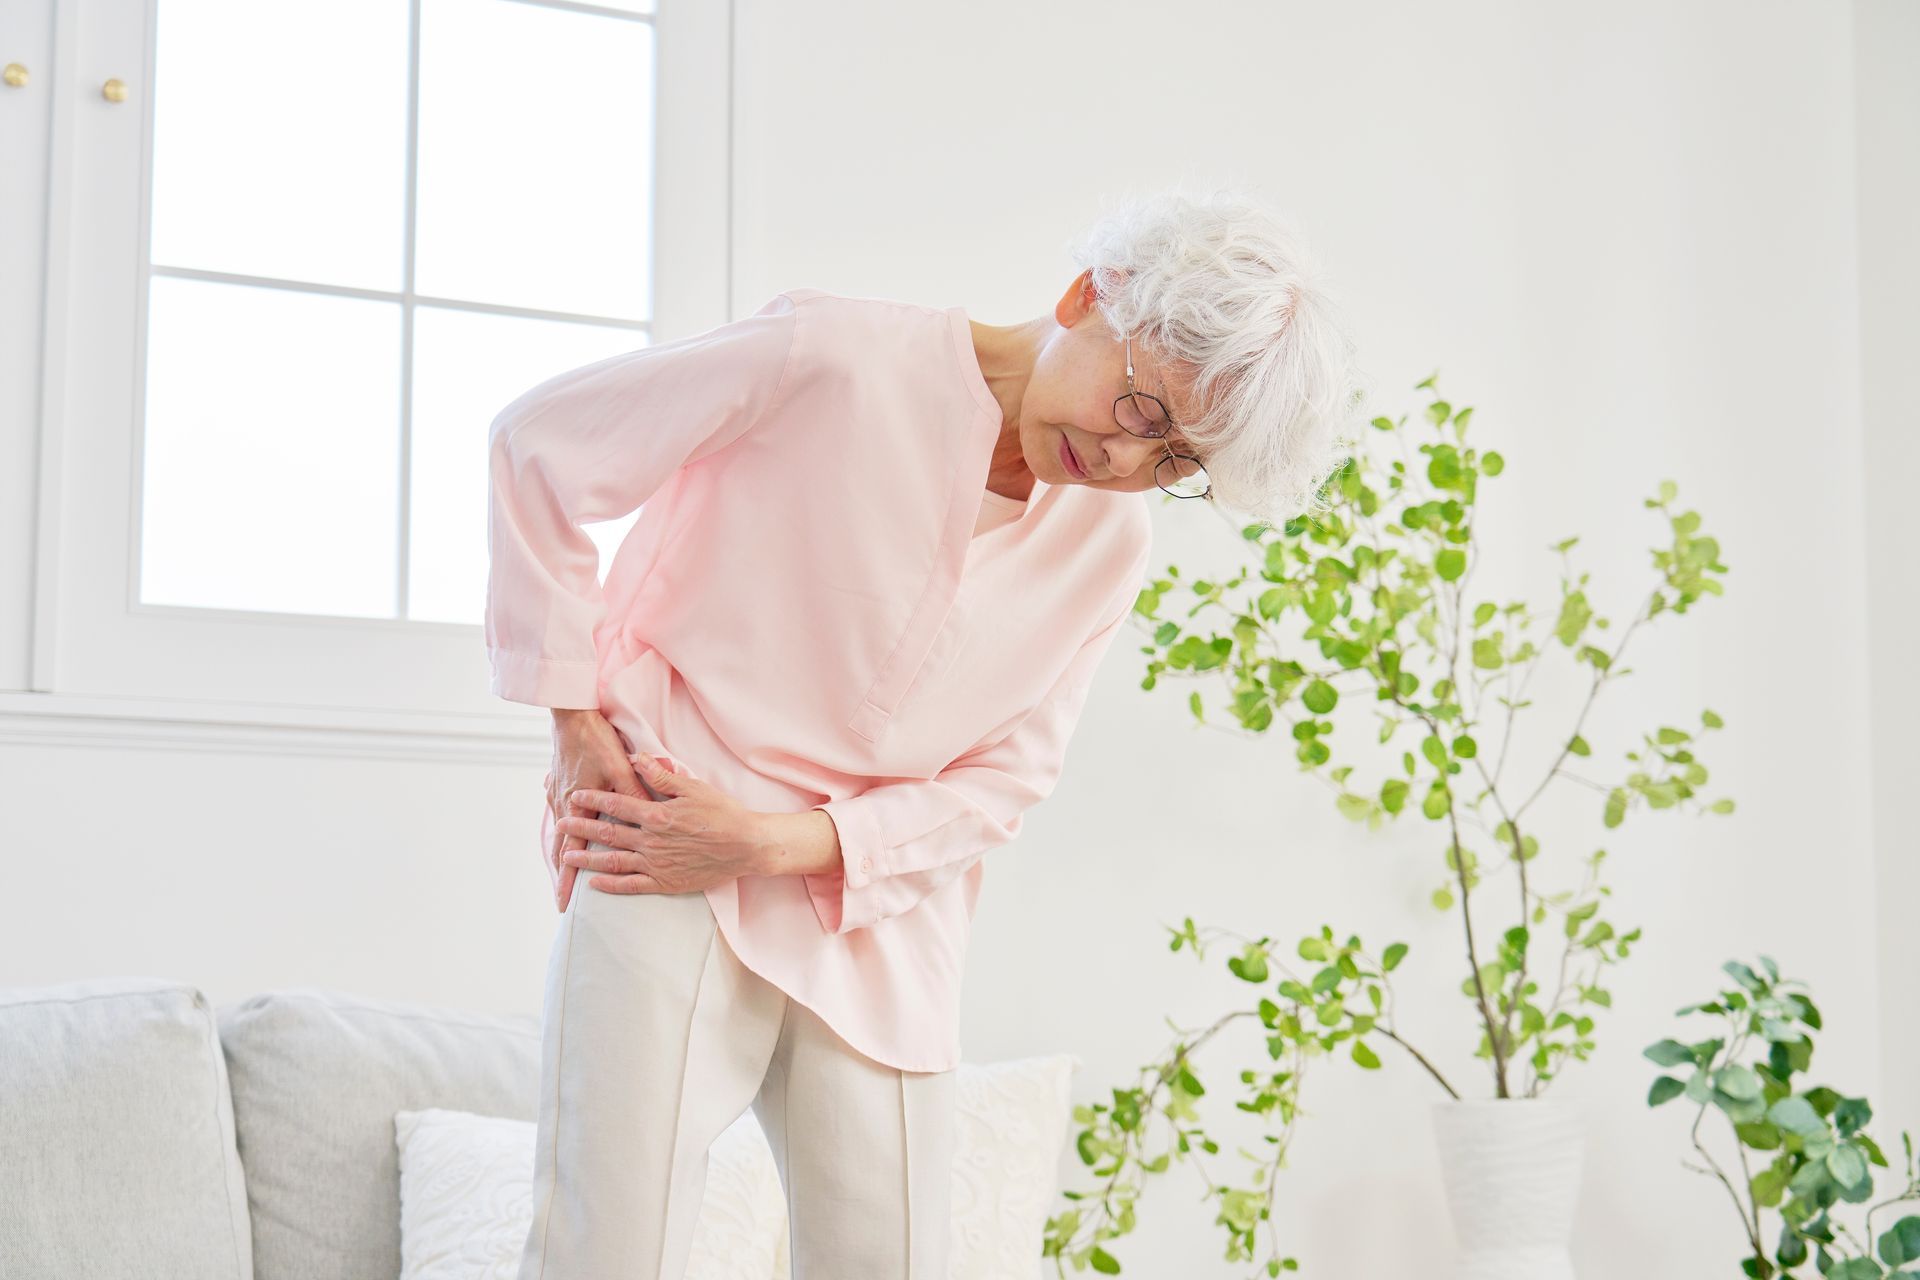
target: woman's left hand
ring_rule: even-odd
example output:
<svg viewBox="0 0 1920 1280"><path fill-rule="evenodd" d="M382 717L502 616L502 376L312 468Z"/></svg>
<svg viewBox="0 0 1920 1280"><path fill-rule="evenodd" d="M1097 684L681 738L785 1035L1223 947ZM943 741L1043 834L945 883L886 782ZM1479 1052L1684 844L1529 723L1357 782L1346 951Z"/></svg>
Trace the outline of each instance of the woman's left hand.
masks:
<svg viewBox="0 0 1920 1280"><path fill-rule="evenodd" d="M586 880L591 887L613 893L686 893L758 871L763 852L761 815L707 782L668 769L650 754L631 755L639 779L662 800L595 790L574 790L569 797L573 805L620 820L615 822L575 815L558 820L557 829L613 848L570 850L562 861L586 871L604 873Z"/></svg>

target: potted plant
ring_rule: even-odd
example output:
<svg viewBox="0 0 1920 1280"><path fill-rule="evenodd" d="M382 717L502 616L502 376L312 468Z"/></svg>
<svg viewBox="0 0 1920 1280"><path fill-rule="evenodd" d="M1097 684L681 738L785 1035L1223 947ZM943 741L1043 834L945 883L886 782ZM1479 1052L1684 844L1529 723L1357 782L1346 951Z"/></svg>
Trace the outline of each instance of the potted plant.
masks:
<svg viewBox="0 0 1920 1280"><path fill-rule="evenodd" d="M1208 728L1211 703L1239 736L1284 734L1301 769L1325 780L1341 813L1372 828L1413 814L1432 825L1441 866L1430 901L1461 924L1460 981L1487 1065L1490 1098L1468 1099L1392 1027L1389 973L1407 952L1398 942L1375 957L1326 925L1294 949L1319 970L1296 975L1277 962L1270 938L1243 939L1228 968L1238 980L1274 987L1258 1004L1185 1032L1114 1101L1077 1108L1079 1154L1105 1182L1048 1224L1046 1255L1111 1275L1121 1268L1104 1242L1130 1229L1142 1175L1217 1148L1194 1123L1203 1090L1193 1054L1235 1018L1259 1018L1278 1069L1240 1073L1249 1094L1238 1106L1274 1119L1268 1155L1248 1188L1213 1182L1232 1259L1257 1260L1267 1276L1299 1265L1274 1241L1257 1250L1291 1132L1303 1066L1313 1057L1343 1051L1364 1069L1381 1064L1374 1036L1406 1055L1446 1093L1433 1118L1461 1250L1460 1277L1572 1276L1567 1249L1584 1130L1575 1108L1541 1094L1570 1060L1584 1060L1594 1048L1594 1011L1611 1006L1603 970L1626 958L1641 933L1605 918L1604 848L1583 854L1581 883L1548 889L1548 869L1574 860L1551 855L1529 811L1555 782L1594 790L1599 827L1614 830L1636 809L1731 813L1732 800L1701 798L1708 775L1696 742L1723 721L1704 709L1697 729L1659 724L1606 776L1582 730L1600 692L1629 673L1622 656L1637 629L1721 593L1719 548L1668 481L1643 505L1665 517L1663 544L1652 549L1652 584L1617 638L1570 562L1574 536L1553 545L1564 566L1552 614L1538 617L1524 602L1474 598L1469 588L1479 561L1478 486L1504 472L1502 456L1466 443L1473 408L1454 409L1427 378L1422 440L1404 418L1372 420L1384 461L1358 449L1325 483L1317 510L1285 524L1241 527L1247 557L1231 577L1186 580L1171 564L1139 594L1133 620L1148 636L1143 690L1182 680L1195 721ZM1525 778L1508 752L1530 680L1550 653L1587 671L1586 691L1548 756ZM1164 1114L1176 1138L1163 1155L1145 1156L1147 1120ZM1171 931L1174 950L1218 936L1187 921Z"/></svg>
<svg viewBox="0 0 1920 1280"><path fill-rule="evenodd" d="M1819 1012L1801 982L1782 978L1773 958L1761 955L1759 971L1735 959L1722 967L1737 983L1709 1001L1683 1006L1677 1013L1718 1019L1720 1033L1691 1043L1665 1038L1643 1050L1648 1060L1683 1074L1657 1076L1646 1100L1654 1108L1684 1097L1692 1114L1689 1140L1704 1164L1682 1164L1723 1184L1740 1219L1744 1243L1741 1274L1763 1280L1791 1277L1809 1264L1830 1280L1920 1280L1920 1216L1904 1215L1875 1237L1874 1215L1895 1203L1920 1199L1911 1136L1902 1132L1905 1161L1902 1189L1865 1209L1858 1235L1847 1226L1843 1207L1873 1200L1874 1166L1890 1167L1885 1155L1864 1128L1873 1115L1868 1101L1824 1086L1796 1087L1793 1076L1809 1071L1813 1050L1812 1032L1823 1028ZM1710 1114L1726 1124L1738 1163L1737 1175L1710 1152L1700 1130ZM1769 1213L1780 1220L1777 1234L1765 1222Z"/></svg>

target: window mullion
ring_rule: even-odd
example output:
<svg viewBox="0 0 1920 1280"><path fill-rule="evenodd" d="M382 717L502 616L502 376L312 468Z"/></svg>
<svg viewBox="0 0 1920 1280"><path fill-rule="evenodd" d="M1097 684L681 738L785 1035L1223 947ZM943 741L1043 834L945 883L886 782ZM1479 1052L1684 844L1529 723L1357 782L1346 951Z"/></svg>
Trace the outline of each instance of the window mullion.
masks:
<svg viewBox="0 0 1920 1280"><path fill-rule="evenodd" d="M403 620L409 617L411 517L411 413L414 364L415 263L421 40L421 0L410 0L410 19L403 228L403 271L401 301L401 361L397 556L395 617Z"/></svg>

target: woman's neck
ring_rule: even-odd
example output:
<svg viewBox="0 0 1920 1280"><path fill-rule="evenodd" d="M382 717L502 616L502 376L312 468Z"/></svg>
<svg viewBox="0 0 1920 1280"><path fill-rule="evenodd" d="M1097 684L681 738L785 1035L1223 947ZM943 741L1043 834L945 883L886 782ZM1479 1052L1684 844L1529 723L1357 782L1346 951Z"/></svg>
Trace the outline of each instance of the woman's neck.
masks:
<svg viewBox="0 0 1920 1280"><path fill-rule="evenodd" d="M1035 476L1025 460L1019 436L1017 423L1004 424L991 456L986 488L994 493L1016 500L1026 500L1032 492Z"/></svg>

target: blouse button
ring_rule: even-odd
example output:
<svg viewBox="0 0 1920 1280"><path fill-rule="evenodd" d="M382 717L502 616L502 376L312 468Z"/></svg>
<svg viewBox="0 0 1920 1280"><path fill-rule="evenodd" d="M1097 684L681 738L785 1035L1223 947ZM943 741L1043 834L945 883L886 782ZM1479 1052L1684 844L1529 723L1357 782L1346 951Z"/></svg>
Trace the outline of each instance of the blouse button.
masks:
<svg viewBox="0 0 1920 1280"><path fill-rule="evenodd" d="M873 863L871 857L866 857L861 860L860 865L861 871L871 871Z"/></svg>

